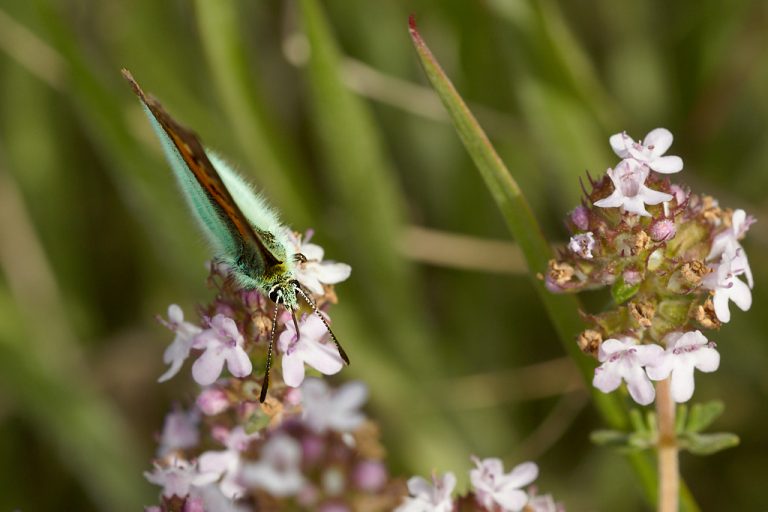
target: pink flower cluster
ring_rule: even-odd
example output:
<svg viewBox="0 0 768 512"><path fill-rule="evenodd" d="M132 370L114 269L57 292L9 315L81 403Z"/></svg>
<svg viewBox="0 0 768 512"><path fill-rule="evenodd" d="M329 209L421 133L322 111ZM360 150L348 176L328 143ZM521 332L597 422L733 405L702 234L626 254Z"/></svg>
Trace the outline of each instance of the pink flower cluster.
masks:
<svg viewBox="0 0 768 512"><path fill-rule="evenodd" d="M455 475L449 472L441 476L433 474L430 482L419 476L413 477L408 480L409 495L394 512L451 512L455 510L483 512L564 512L563 506L555 502L551 495L537 495L535 488L522 489L531 484L538 476L538 466L532 462L526 462L518 465L505 474L502 461L496 458L479 459L473 456L473 461L476 467L469 472L472 490L468 495L455 499L453 493L457 481Z"/></svg>
<svg viewBox="0 0 768 512"><path fill-rule="evenodd" d="M741 242L754 219L741 209L722 209L715 198L693 194L682 186L671 183L667 176L683 170L683 160L677 156L665 156L673 141L672 133L663 128L656 128L638 143L623 132L610 137L610 145L621 161L600 180L590 180L592 187L581 205L570 214L568 225L573 233L566 250L550 262L545 281L549 290L559 293L610 286L615 306L612 310L585 316L592 326L579 336L578 345L602 364L596 369L593 383L600 391L611 392L626 382L630 397L643 406L654 401L655 391L651 381L670 378L673 399L678 402L689 401L694 391L694 369L710 373L719 367L719 353L700 329L716 329L730 320L730 302L746 312L751 306L752 272Z"/></svg>
<svg viewBox="0 0 768 512"><path fill-rule="evenodd" d="M256 291L243 292L235 289L226 276L228 269L213 265L211 281L218 284L220 292L216 302L204 312L202 327L185 321L183 312L178 305L171 305L168 310L168 320L161 320L176 336L164 353L163 360L170 367L158 380L163 383L178 374L186 360L192 355L198 356L192 366L192 374L195 381L202 386L209 386L219 379L225 366L232 376L243 379L252 375L253 367L249 353L254 350L266 351L265 333L269 331L274 306ZM305 375L305 364L327 375L338 373L343 366L343 361L334 345L329 342L329 333L321 319L314 315L303 315L299 322L298 334L289 313L280 316L280 332L277 347L282 357L283 382L290 387L300 387ZM290 232L290 238L306 259L298 264L297 279L314 295L319 307L335 301L335 295L331 286L348 278L351 270L347 264L323 261L324 252L320 247ZM250 327L258 324L262 329L255 331Z"/></svg>

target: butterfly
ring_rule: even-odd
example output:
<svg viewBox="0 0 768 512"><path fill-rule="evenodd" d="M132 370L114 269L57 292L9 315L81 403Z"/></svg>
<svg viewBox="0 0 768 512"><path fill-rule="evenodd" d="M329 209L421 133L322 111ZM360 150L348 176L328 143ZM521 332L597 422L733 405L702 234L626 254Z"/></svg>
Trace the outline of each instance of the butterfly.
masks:
<svg viewBox="0 0 768 512"><path fill-rule="evenodd" d="M307 260L305 256L294 251L287 235L287 228L281 224L275 212L262 197L220 158L216 154L205 149L197 135L174 120L154 97L145 93L128 70L123 69L122 74L140 100L156 134L161 141L164 151L189 207L213 249L216 258L226 264L239 287L246 290L257 289L267 296L275 305L264 379L261 387L260 402L264 402L267 394L278 312L281 305L290 312L298 335L299 331L295 313L300 308L299 297L303 299L322 320L345 363L349 365L349 358L308 292L303 289L296 277L296 267Z"/></svg>

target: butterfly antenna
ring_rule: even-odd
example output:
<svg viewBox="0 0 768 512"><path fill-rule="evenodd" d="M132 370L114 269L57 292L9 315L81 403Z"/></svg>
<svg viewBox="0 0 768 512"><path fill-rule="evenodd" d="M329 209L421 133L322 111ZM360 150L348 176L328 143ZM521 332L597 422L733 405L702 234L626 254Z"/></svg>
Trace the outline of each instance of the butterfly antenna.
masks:
<svg viewBox="0 0 768 512"><path fill-rule="evenodd" d="M295 327L297 340L301 339L300 338L300 331L298 322L296 316L295 310L291 310L291 316Z"/></svg>
<svg viewBox="0 0 768 512"><path fill-rule="evenodd" d="M340 355L346 364L349 366L350 362L348 357L329 325L326 319L314 302L304 290L297 284L296 290L310 306L319 317L328 331L338 350Z"/></svg>
<svg viewBox="0 0 768 512"><path fill-rule="evenodd" d="M273 346L277 327L277 321L279 309L279 304L275 302L275 310L273 318L273 323L269 340L265 374L262 384L259 401L262 403L265 401L269 385L269 378L271 366Z"/></svg>

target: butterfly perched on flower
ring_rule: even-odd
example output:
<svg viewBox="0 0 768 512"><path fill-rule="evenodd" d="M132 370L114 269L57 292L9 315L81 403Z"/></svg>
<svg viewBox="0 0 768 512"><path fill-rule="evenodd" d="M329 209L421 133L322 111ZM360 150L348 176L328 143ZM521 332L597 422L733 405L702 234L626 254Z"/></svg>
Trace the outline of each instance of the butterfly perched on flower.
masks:
<svg viewBox="0 0 768 512"><path fill-rule="evenodd" d="M344 361L349 365L349 359L321 313L307 291L303 289L297 278L298 266L306 261L306 257L295 250L295 245L289 237L289 232L280 222L275 212L262 197L220 158L204 148L197 135L174 120L157 100L143 91L129 71L123 70L123 75L139 98L156 134L161 141L166 156L188 204L214 251L215 257L230 268L230 274L242 289L258 289L275 304L264 379L259 400L265 401L269 383L269 375L279 309L280 305L292 313L293 323L297 324L295 313L300 308L300 298L304 300L324 323Z"/></svg>

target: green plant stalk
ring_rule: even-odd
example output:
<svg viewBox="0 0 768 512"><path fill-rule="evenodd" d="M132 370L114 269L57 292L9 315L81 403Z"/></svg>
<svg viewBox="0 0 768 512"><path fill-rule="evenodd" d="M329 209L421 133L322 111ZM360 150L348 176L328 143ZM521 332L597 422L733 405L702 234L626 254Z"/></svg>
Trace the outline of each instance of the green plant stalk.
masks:
<svg viewBox="0 0 768 512"><path fill-rule="evenodd" d="M313 218L312 213L316 212L316 195L311 193L308 180L303 178L300 164L297 157L299 153L276 128L275 120L271 118L257 83L252 77L239 24L239 14L236 2L222 1L196 0L197 19L198 29L218 95L233 126L233 135L237 140L257 172L255 176L264 187L274 204L285 205L284 213L292 226L310 226Z"/></svg>
<svg viewBox="0 0 768 512"><path fill-rule="evenodd" d="M542 280L534 277L546 270L547 263L552 256L550 248L521 190L496 152L487 137L420 35L416 27L415 19L411 17L410 32L420 61L428 78L440 97L452 120L458 134L488 187L502 214L512 235L522 250L532 277L534 286L558 334L564 348L578 366L587 384L590 388L594 367L579 350L573 339L584 328L578 314L579 306L576 296L553 294L547 291ZM628 414L616 394L603 394L593 388L592 395L598 410L607 424L616 429L626 429L628 425ZM633 453L629 456L632 465L640 475L649 502L655 502L656 492L656 482L646 476L654 472L647 457ZM685 510L696 511L698 507L687 492L682 493Z"/></svg>

